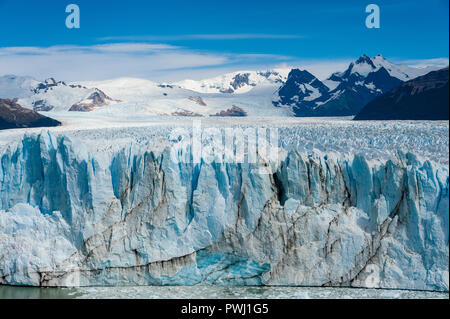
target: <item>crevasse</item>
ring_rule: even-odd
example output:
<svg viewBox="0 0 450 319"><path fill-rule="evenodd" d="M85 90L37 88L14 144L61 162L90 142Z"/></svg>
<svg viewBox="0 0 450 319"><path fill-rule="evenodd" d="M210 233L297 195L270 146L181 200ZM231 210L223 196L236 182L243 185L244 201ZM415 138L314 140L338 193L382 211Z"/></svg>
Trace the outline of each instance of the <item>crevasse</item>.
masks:
<svg viewBox="0 0 450 319"><path fill-rule="evenodd" d="M18 145L3 148L0 152L0 284L44 286L137 285L184 285L205 284L228 285L290 285L372 287L449 291L449 188L447 168L401 153L389 160L367 161L363 156L303 155L295 151L289 151L271 174L260 174L255 165L231 164L217 162L196 164L177 163L171 159L169 146L163 150L154 150L132 145L119 151L90 153L79 143L72 144L70 138L43 133L39 135L25 135ZM190 152L188 147L178 150L180 158Z"/></svg>

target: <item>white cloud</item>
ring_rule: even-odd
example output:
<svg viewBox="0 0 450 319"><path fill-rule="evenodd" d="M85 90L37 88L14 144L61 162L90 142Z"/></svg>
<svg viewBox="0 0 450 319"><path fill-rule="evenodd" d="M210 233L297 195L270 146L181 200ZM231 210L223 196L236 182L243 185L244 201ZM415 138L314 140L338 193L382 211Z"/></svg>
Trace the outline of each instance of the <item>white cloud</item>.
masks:
<svg viewBox="0 0 450 319"><path fill-rule="evenodd" d="M32 76L40 80L51 77L67 81L103 80L118 77L138 77L161 81L180 80L189 77L200 77L204 74L211 74L213 69L239 69L243 68L256 69L260 66L293 60L291 57L279 55L261 54L241 54L219 53L191 50L181 47L165 44L155 44L139 43L122 43L102 44L89 46L63 45L47 47L0 47L0 69L3 74L11 74Z"/></svg>
<svg viewBox="0 0 450 319"><path fill-rule="evenodd" d="M445 67L449 65L449 58L435 58L433 59L422 59L408 60L404 60L400 61L401 63L415 67L422 68L430 66L434 66Z"/></svg>
<svg viewBox="0 0 450 319"><path fill-rule="evenodd" d="M104 37L98 40L105 41L175 41L198 40L234 40L257 39L298 39L304 37L299 35L285 34L263 34L243 33L241 34L192 34L180 35L158 36L126 36Z"/></svg>
<svg viewBox="0 0 450 319"><path fill-rule="evenodd" d="M130 76L151 78L157 72L163 70L173 70L194 68L211 67L225 64L230 62L230 57L220 54L198 52L164 44L126 43L118 43L89 46L55 46L43 48L39 47L8 47L0 48L0 69L3 74L30 75L39 79L43 79L51 76L60 79L69 81L92 80L100 80L122 76Z"/></svg>
<svg viewBox="0 0 450 319"><path fill-rule="evenodd" d="M188 78L196 80L212 77L228 72L243 70L263 70L281 67L306 69L320 79L325 79L333 72L345 70L353 58L332 60L328 59L321 60L305 59L301 60L289 56L265 54L241 54L217 53L191 50L181 47L166 44L138 43L116 43L87 46L65 45L46 47L0 47L0 74L11 74L27 76L32 76L40 80L50 77L69 82L76 81L103 80L120 77L136 77L145 78L156 81L178 81ZM438 59L399 61L403 63L422 67L429 65L448 65L448 57Z"/></svg>
<svg viewBox="0 0 450 319"><path fill-rule="evenodd" d="M69 53L73 54L82 53L127 53L127 54L143 52L151 53L166 50L171 50L180 49L180 47L164 44L133 43L112 43L110 44L102 44L90 46L62 45L47 47L0 47L0 56L5 56L13 54L24 55L51 55L61 53Z"/></svg>

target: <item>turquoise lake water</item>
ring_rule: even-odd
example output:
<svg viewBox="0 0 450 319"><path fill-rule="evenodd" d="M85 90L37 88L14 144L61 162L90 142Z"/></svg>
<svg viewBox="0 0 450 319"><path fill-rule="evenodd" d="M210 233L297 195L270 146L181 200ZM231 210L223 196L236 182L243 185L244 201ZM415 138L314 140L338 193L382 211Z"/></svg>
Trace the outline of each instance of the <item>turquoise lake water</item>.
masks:
<svg viewBox="0 0 450 319"><path fill-rule="evenodd" d="M334 288L322 287L318 288L302 287L224 287L212 286L166 287L155 286L141 287L99 287L77 288L43 288L21 287L0 286L0 299L71 299L75 298L88 299L198 299L210 298L215 299L309 299L368 299L449 299L449 293L416 291L400 290L343 288Z"/></svg>

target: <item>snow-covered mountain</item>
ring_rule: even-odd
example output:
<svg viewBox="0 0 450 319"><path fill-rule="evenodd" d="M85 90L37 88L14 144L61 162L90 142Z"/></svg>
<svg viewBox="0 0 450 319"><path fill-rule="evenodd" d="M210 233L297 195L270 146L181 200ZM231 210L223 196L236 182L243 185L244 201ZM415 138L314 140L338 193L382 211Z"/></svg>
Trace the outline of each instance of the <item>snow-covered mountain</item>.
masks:
<svg viewBox="0 0 450 319"><path fill-rule="evenodd" d="M96 108L118 102L118 101L111 98L98 89L93 87L89 88L83 85L72 83L67 83L50 78L42 82L36 80L30 77L23 77L10 75L0 77L0 97L5 98L17 99L19 104L24 107L38 111L73 111L92 110ZM76 107L82 105L84 107Z"/></svg>
<svg viewBox="0 0 450 319"><path fill-rule="evenodd" d="M192 95L190 91L183 89L171 84L159 83L145 79L124 77L125 78L120 78L102 81L91 81L81 82L82 85L88 87L95 87L106 93L106 94L125 102L140 102L167 97L186 97Z"/></svg>
<svg viewBox="0 0 450 319"><path fill-rule="evenodd" d="M34 89L38 86L40 82L30 77L11 75L0 76L0 98L4 98L17 99L31 97L34 93Z"/></svg>
<svg viewBox="0 0 450 319"><path fill-rule="evenodd" d="M388 61L380 55L372 58L364 55L349 65L344 72L333 73L328 79L322 82L306 71L295 70L291 71L286 82L279 90L273 101L275 106L291 106L296 116L347 116L356 114L369 102L378 96L398 86L403 82L427 73L434 68L415 68L407 66L394 64ZM306 72L310 76L299 76Z"/></svg>
<svg viewBox="0 0 450 319"><path fill-rule="evenodd" d="M94 81L74 83L67 83L51 79L41 82L29 77L7 76L0 77L0 98L16 98L21 106L41 112L94 111L110 116L141 116L145 115L206 116L221 114L236 114L227 110L239 108L246 116L338 116L355 115L370 101L406 81L427 73L434 68L414 68L389 62L380 55L371 58L364 55L350 65L346 71L334 73L323 82L307 71L287 68L262 71L239 71L200 81L188 80L172 83L157 83L146 79L130 78L121 78L102 81Z"/></svg>
<svg viewBox="0 0 450 319"><path fill-rule="evenodd" d="M401 64L396 64L392 63L384 58L381 54L376 55L378 56L372 58L371 60L376 69L383 68L387 70L390 75L399 79L403 81L408 81L415 78L426 74L432 71L439 69L439 67L431 66L419 68L405 65Z"/></svg>
<svg viewBox="0 0 450 319"><path fill-rule="evenodd" d="M283 68L265 71L242 71L225 74L224 75L209 79L197 81L193 80L186 80L174 83L175 86L201 93L234 93L239 94L246 93L253 89L254 87L262 85L281 85L285 82L291 69Z"/></svg>
<svg viewBox="0 0 450 319"><path fill-rule="evenodd" d="M69 110L69 111L84 112L88 112L92 111L97 108L105 106L115 102L122 102L119 100L115 100L106 95L105 93L98 89L95 89L95 92L90 95L85 99L79 102L80 103L73 104Z"/></svg>
<svg viewBox="0 0 450 319"><path fill-rule="evenodd" d="M247 92L243 93L244 85L238 92L228 94L219 92L217 89L215 93L204 93L182 87L177 83L160 83L138 78L122 78L103 81L94 81L80 83L87 87L95 87L101 90L106 94L122 101L122 102L95 111L107 115L146 116L150 115L197 116L210 116L218 114L228 114L232 116L236 112L226 112L234 107L244 110L239 114L247 114L247 116L288 116L292 115L291 111L285 108L274 108L272 102L272 96L282 84L281 79L275 80L270 76L265 81L261 80L258 85L253 82L246 87ZM261 74L265 72L254 72Z"/></svg>
<svg viewBox="0 0 450 319"><path fill-rule="evenodd" d="M314 110L318 100L328 99L330 95L330 88L306 70L293 69L289 74L285 83L279 89L275 97L273 102L275 106L288 105L296 105L300 102L305 110ZM311 115L313 115L311 111Z"/></svg>

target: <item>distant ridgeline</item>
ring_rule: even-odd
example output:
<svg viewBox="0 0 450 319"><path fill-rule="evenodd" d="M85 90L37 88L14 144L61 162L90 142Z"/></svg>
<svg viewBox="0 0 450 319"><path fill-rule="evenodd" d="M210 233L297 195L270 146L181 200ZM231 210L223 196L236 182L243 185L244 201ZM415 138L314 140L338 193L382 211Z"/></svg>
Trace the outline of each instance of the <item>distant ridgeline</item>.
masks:
<svg viewBox="0 0 450 319"><path fill-rule="evenodd" d="M449 120L449 67L436 71L434 71L422 76L404 83L390 91L378 97L366 105L362 110L355 118L355 120Z"/></svg>
<svg viewBox="0 0 450 319"><path fill-rule="evenodd" d="M48 79L42 82L26 76L5 75L0 77L0 96L4 98L17 99L16 103L25 108L40 112L99 112L119 116L133 112L133 116L150 115L197 117L293 116L302 117L319 117L356 116L357 120L370 119L418 119L427 120L448 119L448 68L435 73L439 68L435 66L420 68L391 63L380 55L370 57L363 55L349 65L345 72L335 72L325 80L320 80L307 70L285 68L263 71L238 71L203 80L185 80L168 84L153 82L145 79L123 78L93 82L73 83Z"/></svg>
<svg viewBox="0 0 450 319"><path fill-rule="evenodd" d="M43 127L47 127L58 126L62 124L60 122L45 116L41 115L34 110L28 109L22 107L13 100L9 99L0 99L0 130L7 129L20 128Z"/></svg>

